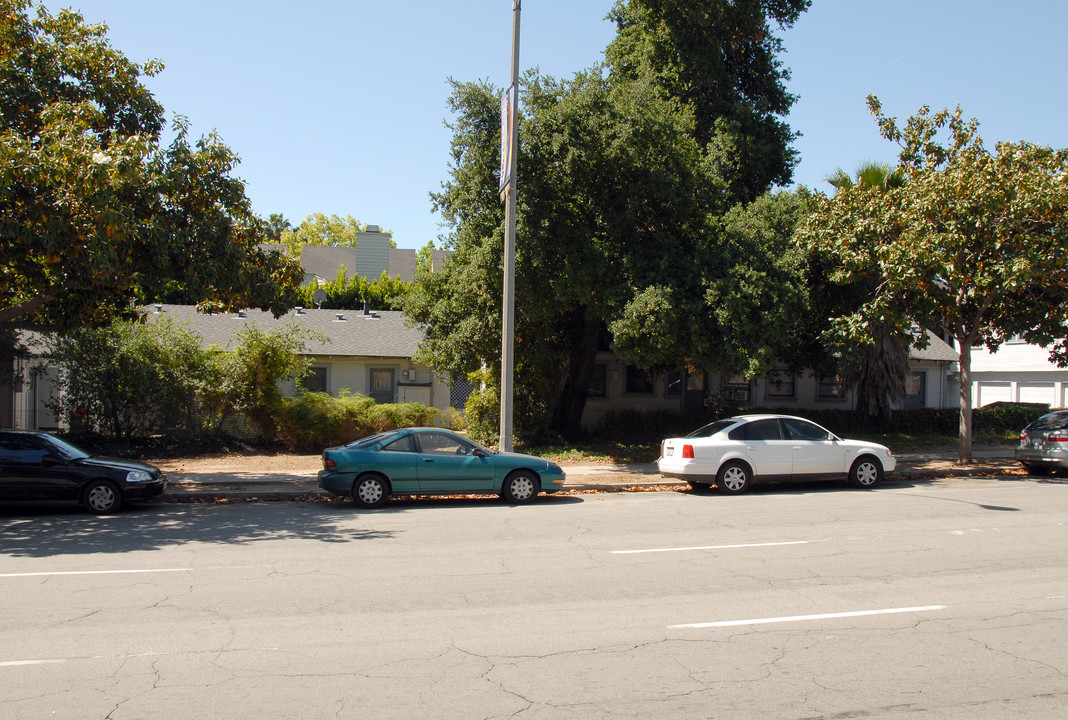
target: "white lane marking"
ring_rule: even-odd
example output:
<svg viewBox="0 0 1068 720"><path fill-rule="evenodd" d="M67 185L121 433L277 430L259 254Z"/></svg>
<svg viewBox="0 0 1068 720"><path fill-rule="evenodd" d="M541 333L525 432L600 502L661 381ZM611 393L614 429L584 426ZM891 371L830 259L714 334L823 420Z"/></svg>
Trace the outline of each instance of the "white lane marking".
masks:
<svg viewBox="0 0 1068 720"><path fill-rule="evenodd" d="M108 655L99 655L79 657L49 659L0 661L0 668L8 667L33 666L56 664L64 664L69 662L84 661L113 660L126 660L140 658L150 658L186 654L187 651L170 651L168 652L148 652L128 654ZM266 647L262 648L248 648L259 652L280 652L282 648L274 647Z"/></svg>
<svg viewBox="0 0 1068 720"><path fill-rule="evenodd" d="M933 611L945 609L945 605L930 605L924 606L832 613L752 619L698 623L670 625L670 629L696 629L768 624L776 623L797 622L813 620L832 619Z"/></svg>
<svg viewBox="0 0 1068 720"><path fill-rule="evenodd" d="M28 666L50 664L58 664L65 663L67 660L57 659L44 659L42 660L29 660L7 661L0 661L0 667Z"/></svg>
<svg viewBox="0 0 1068 720"><path fill-rule="evenodd" d="M626 550L619 550L611 551L611 554L632 554L674 552L710 550L735 549L797 545L808 544L808 541L787 541L785 542L775 542L743 544L686 547L648 549Z"/></svg>

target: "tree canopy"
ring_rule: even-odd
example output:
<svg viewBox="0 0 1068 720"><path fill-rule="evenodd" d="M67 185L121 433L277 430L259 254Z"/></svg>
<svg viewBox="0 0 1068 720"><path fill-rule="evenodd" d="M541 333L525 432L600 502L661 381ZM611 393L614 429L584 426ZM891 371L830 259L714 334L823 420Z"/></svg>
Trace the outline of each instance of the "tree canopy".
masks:
<svg viewBox="0 0 1068 720"><path fill-rule="evenodd" d="M872 326L885 321L904 328L914 323L954 339L960 352L961 381L960 462L971 461L971 349L982 344L993 350L1016 333L1041 341L1064 337L1068 269L1064 257L1068 231L1068 151L1022 143L1000 142L993 153L984 146L976 120L965 121L961 109L933 111L924 106L902 126L884 114L876 96L867 100L884 138L900 145L900 169L906 182L878 193L858 186L821 200L798 237L835 259L834 280L849 283L877 268L880 283L857 311L841 318L837 329L842 336L862 341Z"/></svg>
<svg viewBox="0 0 1068 720"><path fill-rule="evenodd" d="M265 224L252 213L242 181L232 175L239 158L214 133L191 143L186 122L179 118L171 125L172 141L164 144L165 112L140 79L162 71L161 62L134 63L108 43L105 25L86 25L79 13L63 9L56 16L26 0L0 0L0 328L70 329L85 325L99 325L130 314L132 305L152 300L159 291L178 282L202 307L224 310L251 306L284 313L301 278L300 265L276 253L263 253L255 247L267 236Z"/></svg>
<svg viewBox="0 0 1068 720"><path fill-rule="evenodd" d="M621 79L649 78L663 97L674 98L691 109L695 120L693 133L715 171L729 189L731 201L750 202L771 186L789 184L797 153L790 145L795 136L784 119L796 99L784 87L790 73L779 58L784 46L771 27L790 28L810 5L812 0L702 0L690 3L673 0L617 0L608 17L617 23L618 33L605 52L612 74Z"/></svg>
<svg viewBox="0 0 1068 720"><path fill-rule="evenodd" d="M367 226L350 215L343 218L336 214L312 213L297 228L283 227L279 229L277 241L287 246L289 253L293 256L299 258L304 245L317 245L337 247L355 247L359 233L366 232ZM396 243L390 236L390 247L396 247Z"/></svg>
<svg viewBox="0 0 1068 720"><path fill-rule="evenodd" d="M529 72L521 83L516 278L516 376L524 383L516 405L517 435L529 439L540 434L572 436L578 434L597 352L607 337L622 360L652 374L670 369L765 368L786 331L777 314L759 311L787 291L780 286L783 256L754 258L752 237L727 232L723 216L737 200L762 194L771 182L788 179L793 164L788 132L760 143L780 144L776 169L758 177L762 170L727 172L718 162L712 136L702 136L726 110L694 99L716 83L749 88L750 107L732 106L732 119L781 114L772 108L789 106L781 72L766 65L715 64L687 85L665 83L663 74L630 71L644 66L645 43L627 41L610 49L610 63L561 81ZM454 254L441 272L420 271L404 309L427 329L420 357L445 375L459 376L486 367L499 369L503 212L496 192L499 167L500 90L489 83L454 82L450 105L453 135L451 177L432 198L452 232L446 242ZM765 11L782 3L742 3L760 17L741 29L731 27L722 0L696 2L617 3L621 38L657 34L658 11L687 9L700 23L672 49L685 62L706 67L691 55L732 53L723 45L766 39ZM785 105L755 100L764 93L753 74L774 72L769 86ZM737 127L735 142L748 141L749 126ZM781 23L797 15L783 13Z"/></svg>

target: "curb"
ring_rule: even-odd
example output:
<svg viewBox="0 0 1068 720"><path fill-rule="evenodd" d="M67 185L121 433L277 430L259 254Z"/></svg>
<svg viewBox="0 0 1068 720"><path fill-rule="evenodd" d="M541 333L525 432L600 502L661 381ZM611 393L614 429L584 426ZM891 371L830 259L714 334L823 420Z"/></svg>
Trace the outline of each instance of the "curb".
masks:
<svg viewBox="0 0 1068 720"><path fill-rule="evenodd" d="M192 503L225 502L229 500L266 501L295 500L345 500L319 489L316 480L302 481L282 481L266 483L204 482L177 482L169 485L164 494L152 501L163 503ZM619 472L607 472L576 476L567 482L559 494L660 491L689 486L685 481L661 478L657 473L634 480L635 473ZM887 481L927 481L952 478L985 477L1001 475L1019 475L1023 479L1031 479L1015 461L1001 463L990 463L975 467L922 468L898 470Z"/></svg>

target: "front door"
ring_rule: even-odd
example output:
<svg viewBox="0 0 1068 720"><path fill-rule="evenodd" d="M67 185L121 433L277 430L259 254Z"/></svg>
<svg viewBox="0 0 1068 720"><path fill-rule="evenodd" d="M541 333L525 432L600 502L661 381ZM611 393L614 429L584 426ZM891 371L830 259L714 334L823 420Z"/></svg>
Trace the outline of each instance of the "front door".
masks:
<svg viewBox="0 0 1068 720"><path fill-rule="evenodd" d="M420 489L433 493L476 491L490 491L494 489L494 471L489 459L473 454L475 446L450 433L426 432L417 434L420 450L418 468Z"/></svg>
<svg viewBox="0 0 1068 720"><path fill-rule="evenodd" d="M394 391L395 375L395 369L370 369L370 396L376 403L383 404L393 403L395 395Z"/></svg>
<svg viewBox="0 0 1068 720"><path fill-rule="evenodd" d="M800 419L784 418L782 422L791 445L793 454L792 474L796 476L806 476L841 475L846 471L845 462L846 452L838 442L833 439L829 432L813 423Z"/></svg>

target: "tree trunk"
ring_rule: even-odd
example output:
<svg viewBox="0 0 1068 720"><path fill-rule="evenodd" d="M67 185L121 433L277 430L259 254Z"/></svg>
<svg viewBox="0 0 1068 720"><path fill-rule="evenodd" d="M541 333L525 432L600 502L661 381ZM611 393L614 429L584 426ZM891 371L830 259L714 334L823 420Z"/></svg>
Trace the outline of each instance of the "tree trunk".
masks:
<svg viewBox="0 0 1068 720"><path fill-rule="evenodd" d="M580 312L572 338L566 375L558 387L558 393L550 422L550 429L566 439L578 438L582 432L581 420L587 398L596 357L598 337L601 325L601 318L589 308L583 308Z"/></svg>
<svg viewBox="0 0 1068 720"><path fill-rule="evenodd" d="M960 410L958 464L969 464L973 461L972 454L972 389L970 364L972 347L969 340L957 337L960 352Z"/></svg>

